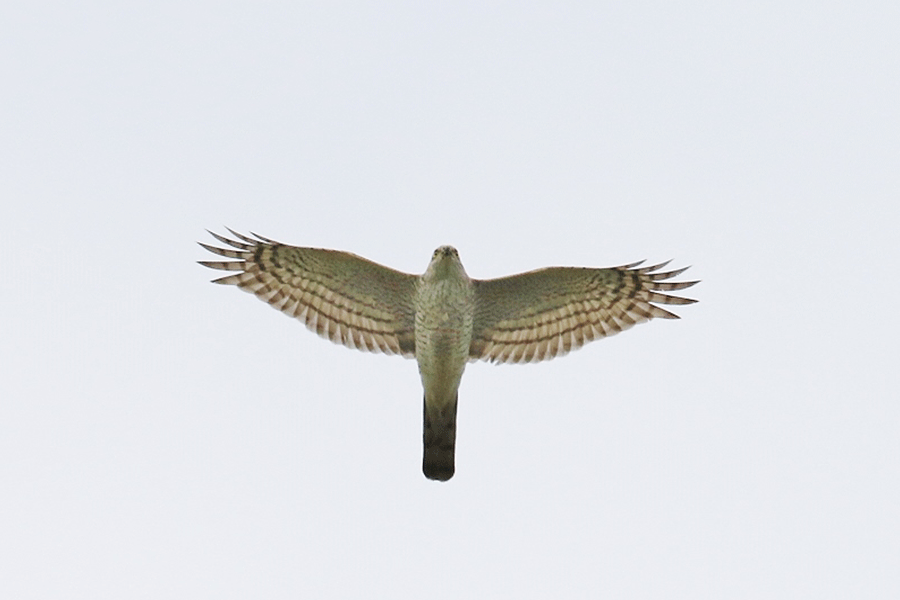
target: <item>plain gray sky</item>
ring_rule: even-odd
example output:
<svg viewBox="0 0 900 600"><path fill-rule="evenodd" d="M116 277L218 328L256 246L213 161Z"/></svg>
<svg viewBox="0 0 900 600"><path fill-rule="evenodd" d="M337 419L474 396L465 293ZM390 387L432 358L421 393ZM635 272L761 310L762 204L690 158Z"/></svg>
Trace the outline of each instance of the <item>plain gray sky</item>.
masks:
<svg viewBox="0 0 900 600"><path fill-rule="evenodd" d="M4 2L0 12L0 247L5 258L0 329L0 588L8 598L887 598L900 596L900 422L896 298L900 193L900 6L895 2L164 2ZM414 361L350 351L329 343L245 293L212 285L197 242L226 225L295 244L348 250L407 272L422 272L437 245L454 244L473 278L494 277L551 265L601 266L672 258L704 282L687 292L701 303L678 309L681 321L655 321L548 363L524 366L469 365L461 388L456 478L444 485L421 475L421 389Z"/></svg>

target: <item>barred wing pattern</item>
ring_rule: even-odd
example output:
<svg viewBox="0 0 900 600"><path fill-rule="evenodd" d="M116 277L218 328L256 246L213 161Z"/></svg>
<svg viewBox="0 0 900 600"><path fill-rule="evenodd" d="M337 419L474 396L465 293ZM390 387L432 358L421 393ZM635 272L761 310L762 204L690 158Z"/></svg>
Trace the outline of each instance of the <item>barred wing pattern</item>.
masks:
<svg viewBox="0 0 900 600"><path fill-rule="evenodd" d="M692 304L695 300L662 294L658 292L684 289L698 282L663 282L684 272L688 268L656 273L669 262L638 269L642 262L605 269L581 268L547 268L503 278L475 281L476 309L473 335L470 351L470 360L485 360L498 363L523 363L547 360L563 355L593 340L612 335L653 318L678 319L676 315L654 304Z"/></svg>
<svg viewBox="0 0 900 600"><path fill-rule="evenodd" d="M414 301L417 277L393 270L353 254L339 251L288 246L255 234L255 239L241 235L229 229L235 240L209 232L219 241L232 248L220 248L200 243L206 250L235 261L200 261L203 266L238 273L215 279L214 283L235 285L267 302L288 315L299 319L312 331L336 343L360 350L402 355L408 358L415 357L414 322Z"/></svg>

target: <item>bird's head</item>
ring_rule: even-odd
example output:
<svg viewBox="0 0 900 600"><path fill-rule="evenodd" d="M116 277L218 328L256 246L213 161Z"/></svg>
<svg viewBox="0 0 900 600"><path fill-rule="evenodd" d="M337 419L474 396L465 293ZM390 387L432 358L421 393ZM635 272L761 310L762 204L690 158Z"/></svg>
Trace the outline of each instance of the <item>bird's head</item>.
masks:
<svg viewBox="0 0 900 600"><path fill-rule="evenodd" d="M431 280L437 280L449 278L468 278L459 257L458 251L452 246L445 245L438 248L434 251L432 258L425 273L424 278Z"/></svg>

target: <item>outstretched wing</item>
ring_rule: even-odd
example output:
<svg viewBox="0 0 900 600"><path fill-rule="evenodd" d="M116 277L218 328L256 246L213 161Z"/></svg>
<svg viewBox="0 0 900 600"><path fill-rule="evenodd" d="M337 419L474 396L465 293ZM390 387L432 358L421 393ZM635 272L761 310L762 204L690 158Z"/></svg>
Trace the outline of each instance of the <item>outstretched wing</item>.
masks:
<svg viewBox="0 0 900 600"><path fill-rule="evenodd" d="M237 273L213 280L214 283L235 285L251 293L287 314L304 322L309 329L334 342L362 350L414 357L414 296L417 277L388 268L350 253L331 250L288 246L253 234L256 240L229 230L238 240L234 240L209 232L218 240L232 248L220 248L200 243L202 247L217 255L238 260L232 261L199 261L203 266Z"/></svg>
<svg viewBox="0 0 900 600"><path fill-rule="evenodd" d="M663 282L684 272L687 268L666 272L655 272L669 263L636 269L642 262L605 269L579 268L548 268L503 278L475 281L476 305L473 335L469 359L508 363L538 362L563 355L593 340L612 335L653 318L675 319L680 317L654 304L692 304L695 300L666 295L658 292L684 289L698 282Z"/></svg>

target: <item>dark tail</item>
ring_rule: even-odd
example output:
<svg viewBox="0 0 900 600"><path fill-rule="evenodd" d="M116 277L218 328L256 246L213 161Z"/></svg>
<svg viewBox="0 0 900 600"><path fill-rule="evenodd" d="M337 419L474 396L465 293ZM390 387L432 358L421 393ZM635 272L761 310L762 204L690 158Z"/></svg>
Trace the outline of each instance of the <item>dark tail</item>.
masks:
<svg viewBox="0 0 900 600"><path fill-rule="evenodd" d="M424 425L423 440L424 444L423 465L423 472L428 479L447 481L454 475L454 460L456 431L457 397L454 397L453 402L440 408L429 407L426 399L424 406Z"/></svg>

